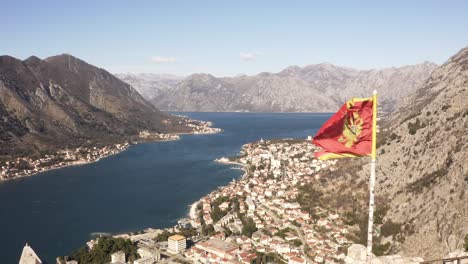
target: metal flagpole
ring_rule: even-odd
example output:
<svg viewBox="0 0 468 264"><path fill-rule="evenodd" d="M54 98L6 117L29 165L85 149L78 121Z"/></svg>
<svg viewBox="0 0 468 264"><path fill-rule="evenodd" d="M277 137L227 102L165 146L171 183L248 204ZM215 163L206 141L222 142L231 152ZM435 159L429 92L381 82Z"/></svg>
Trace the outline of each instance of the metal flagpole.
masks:
<svg viewBox="0 0 468 264"><path fill-rule="evenodd" d="M373 234L374 197L375 174L376 168L376 132L377 125L376 127L377 121L377 92L375 89L373 92L373 108L372 131L372 147L370 172L369 189L369 212L368 227L367 250L367 264L371 263L372 246Z"/></svg>

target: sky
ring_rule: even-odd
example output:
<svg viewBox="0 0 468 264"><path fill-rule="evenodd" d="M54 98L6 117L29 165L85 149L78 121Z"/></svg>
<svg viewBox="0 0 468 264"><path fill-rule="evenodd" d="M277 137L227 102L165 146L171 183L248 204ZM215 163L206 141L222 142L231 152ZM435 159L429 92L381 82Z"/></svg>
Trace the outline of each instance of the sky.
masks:
<svg viewBox="0 0 468 264"><path fill-rule="evenodd" d="M345 1L293 1L252 1L237 0L233 1L213 1L193 0L189 1L93 0L68 1L38 0L0 0L0 55L8 55L23 59L33 55L43 58L63 53L67 53L114 73L121 72L143 72L185 75L202 72L220 76L233 76L239 74L256 74L262 72L277 72L291 65L303 66L325 62L360 69L381 68L414 64L430 61L440 64L468 44L468 1L433 0L409 1Z"/></svg>

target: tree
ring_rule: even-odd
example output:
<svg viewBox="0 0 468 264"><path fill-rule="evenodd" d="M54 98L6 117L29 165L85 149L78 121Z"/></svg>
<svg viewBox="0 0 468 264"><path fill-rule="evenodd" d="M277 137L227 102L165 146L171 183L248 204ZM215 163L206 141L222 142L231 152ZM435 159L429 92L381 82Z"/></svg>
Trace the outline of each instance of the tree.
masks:
<svg viewBox="0 0 468 264"><path fill-rule="evenodd" d="M252 218L250 218L250 217L246 219L242 229L242 235L244 235L248 237L251 237L252 233L256 232L258 230L255 223Z"/></svg>
<svg viewBox="0 0 468 264"><path fill-rule="evenodd" d="M293 240L293 245L296 247L300 247L302 244L301 240L297 239Z"/></svg>
<svg viewBox="0 0 468 264"><path fill-rule="evenodd" d="M388 251L391 245L388 241L386 244L374 244L372 247L372 252L377 256L382 256L388 253Z"/></svg>
<svg viewBox="0 0 468 264"><path fill-rule="evenodd" d="M468 234L466 234L464 240L464 247L465 251L468 251Z"/></svg>
<svg viewBox="0 0 468 264"><path fill-rule="evenodd" d="M202 229L202 235L205 236L209 236L215 233L214 227L211 223L210 225L203 226Z"/></svg>
<svg viewBox="0 0 468 264"><path fill-rule="evenodd" d="M291 229L289 228L286 228L282 229L278 230L278 231L275 235L284 239L286 237L286 233L291 232Z"/></svg>
<svg viewBox="0 0 468 264"><path fill-rule="evenodd" d="M397 235L401 230L401 224L399 223L395 223L390 220L386 221L381 227L381 232L382 236L386 237L392 235Z"/></svg>
<svg viewBox="0 0 468 264"><path fill-rule="evenodd" d="M164 230L164 231L156 236L153 240L157 242L167 241L168 239L172 234L166 230Z"/></svg>
<svg viewBox="0 0 468 264"><path fill-rule="evenodd" d="M239 212L240 208L240 203L238 199L234 199L232 202L232 208L233 212Z"/></svg>
<svg viewBox="0 0 468 264"><path fill-rule="evenodd" d="M226 234L226 237L228 237L232 235L232 231L228 228L225 226L223 226L224 233Z"/></svg>
<svg viewBox="0 0 468 264"><path fill-rule="evenodd" d="M215 223L216 222L218 221L227 214L227 212L222 210L217 206L214 206L214 207L211 213L211 217Z"/></svg>
<svg viewBox="0 0 468 264"><path fill-rule="evenodd" d="M196 228L191 227L189 228L179 228L179 230L178 234L183 235L185 237L189 237L196 236L198 233Z"/></svg>
<svg viewBox="0 0 468 264"><path fill-rule="evenodd" d="M122 238L103 238L98 238L98 243L90 251L86 246L82 247L75 251L70 254L70 259L75 260L81 263L97 264L110 262L111 258L111 254L119 251L123 251L130 262L137 259L140 257L137 252L137 248L136 243L134 243L130 240L126 240Z"/></svg>

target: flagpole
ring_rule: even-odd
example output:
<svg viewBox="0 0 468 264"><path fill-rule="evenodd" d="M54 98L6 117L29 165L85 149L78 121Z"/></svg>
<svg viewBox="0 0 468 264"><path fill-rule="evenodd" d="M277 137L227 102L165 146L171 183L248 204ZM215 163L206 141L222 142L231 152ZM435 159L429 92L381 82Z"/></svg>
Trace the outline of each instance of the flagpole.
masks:
<svg viewBox="0 0 468 264"><path fill-rule="evenodd" d="M372 246L373 234L374 200L375 170L376 172L376 136L377 130L376 132L377 122L377 92L375 89L373 92L373 108L372 131L372 146L370 170L369 191L369 213L368 226L367 249L367 264L371 263Z"/></svg>

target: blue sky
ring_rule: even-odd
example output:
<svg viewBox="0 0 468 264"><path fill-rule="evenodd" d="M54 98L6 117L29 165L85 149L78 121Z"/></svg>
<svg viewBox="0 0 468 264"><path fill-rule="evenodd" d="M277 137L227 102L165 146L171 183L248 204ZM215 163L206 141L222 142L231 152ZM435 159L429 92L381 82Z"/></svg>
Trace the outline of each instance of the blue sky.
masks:
<svg viewBox="0 0 468 264"><path fill-rule="evenodd" d="M126 0L100 1L4 0L0 2L1 18L0 54L14 56L21 59L34 55L44 58L61 53L68 53L112 72L148 72L186 75L197 72L205 72L220 76L243 74L254 74L265 71L276 72L290 65L305 65L326 62L362 69L407 65L428 61L442 63L459 50L468 45L468 1L274 1L205 1L201 0L183 1L134 1Z"/></svg>

